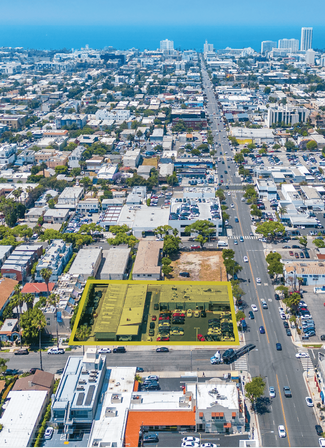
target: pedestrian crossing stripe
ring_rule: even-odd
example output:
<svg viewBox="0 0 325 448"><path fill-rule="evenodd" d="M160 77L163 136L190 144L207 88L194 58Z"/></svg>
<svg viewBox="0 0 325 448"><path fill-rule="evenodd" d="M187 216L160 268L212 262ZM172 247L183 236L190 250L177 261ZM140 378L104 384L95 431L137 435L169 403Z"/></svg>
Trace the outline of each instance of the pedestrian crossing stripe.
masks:
<svg viewBox="0 0 325 448"><path fill-rule="evenodd" d="M245 236L242 238L247 239L257 239L260 237L256 236ZM228 236L228 238L234 239L238 239L239 241L240 237L241 236L237 236L231 235L233 236Z"/></svg>
<svg viewBox="0 0 325 448"><path fill-rule="evenodd" d="M248 370L247 357L246 355L243 356L239 358L239 359L235 361L234 366L235 370L239 370L246 371Z"/></svg>
<svg viewBox="0 0 325 448"><path fill-rule="evenodd" d="M311 362L310 358L300 358L300 360L302 364L304 371L310 370L314 368L312 361Z"/></svg>

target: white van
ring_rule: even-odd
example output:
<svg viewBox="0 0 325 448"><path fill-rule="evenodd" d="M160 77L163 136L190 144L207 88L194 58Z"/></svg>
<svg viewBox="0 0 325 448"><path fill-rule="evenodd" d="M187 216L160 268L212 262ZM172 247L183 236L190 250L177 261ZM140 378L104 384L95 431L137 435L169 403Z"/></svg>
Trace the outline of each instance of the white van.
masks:
<svg viewBox="0 0 325 448"><path fill-rule="evenodd" d="M218 247L228 247L228 243L225 241L218 241Z"/></svg>

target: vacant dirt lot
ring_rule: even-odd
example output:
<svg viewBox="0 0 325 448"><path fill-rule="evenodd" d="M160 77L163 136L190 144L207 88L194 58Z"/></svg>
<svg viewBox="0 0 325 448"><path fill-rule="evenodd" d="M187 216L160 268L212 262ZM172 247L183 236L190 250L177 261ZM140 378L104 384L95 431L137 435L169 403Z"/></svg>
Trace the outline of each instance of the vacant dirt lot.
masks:
<svg viewBox="0 0 325 448"><path fill-rule="evenodd" d="M169 280L183 280L212 281L226 281L227 279L225 267L223 266L222 251L194 251L192 252L186 252L182 253L179 259L172 262L173 271ZM189 272L190 278L178 276L180 272Z"/></svg>

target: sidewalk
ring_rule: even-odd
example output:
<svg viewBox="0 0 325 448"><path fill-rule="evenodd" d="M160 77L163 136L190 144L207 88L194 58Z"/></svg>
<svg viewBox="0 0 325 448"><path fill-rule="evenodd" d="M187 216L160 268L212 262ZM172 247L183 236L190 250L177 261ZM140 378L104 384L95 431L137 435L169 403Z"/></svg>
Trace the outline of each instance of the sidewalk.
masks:
<svg viewBox="0 0 325 448"><path fill-rule="evenodd" d="M321 426L322 427L324 432L325 432L325 419L321 421L321 417L323 417L323 413L317 405L319 403L322 408L322 402L320 397L320 393L317 386L315 379L315 374L314 369L310 369L307 371L303 371L303 376L308 393L308 395L312 398L314 405L313 410L316 418L317 424Z"/></svg>

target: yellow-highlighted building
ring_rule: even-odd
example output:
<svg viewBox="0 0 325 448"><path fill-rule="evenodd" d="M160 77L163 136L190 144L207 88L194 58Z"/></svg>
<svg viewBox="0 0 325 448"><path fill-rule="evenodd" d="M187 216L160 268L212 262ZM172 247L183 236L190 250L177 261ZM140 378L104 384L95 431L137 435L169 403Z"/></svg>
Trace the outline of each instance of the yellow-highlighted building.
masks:
<svg viewBox="0 0 325 448"><path fill-rule="evenodd" d="M124 281L110 281L88 280L80 304L70 340L70 345L81 345L116 344L116 342L135 345L143 344L156 345L162 342L166 345L195 345L199 344L218 345L238 345L238 334L230 282L190 282Z"/></svg>

